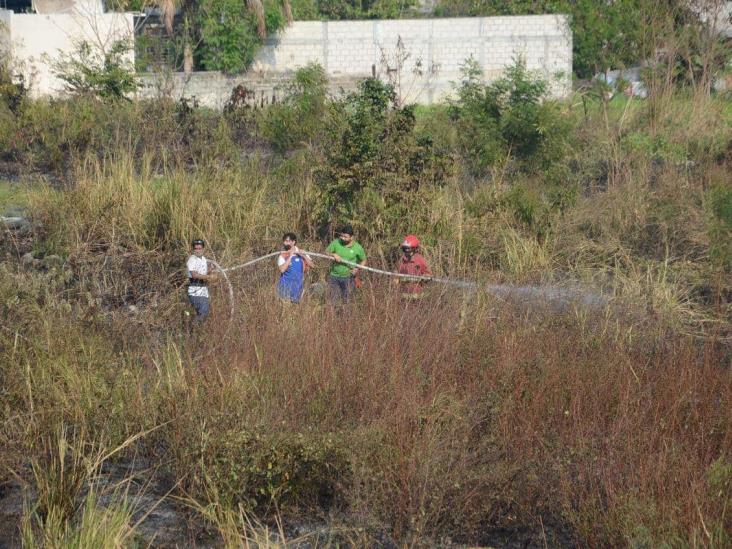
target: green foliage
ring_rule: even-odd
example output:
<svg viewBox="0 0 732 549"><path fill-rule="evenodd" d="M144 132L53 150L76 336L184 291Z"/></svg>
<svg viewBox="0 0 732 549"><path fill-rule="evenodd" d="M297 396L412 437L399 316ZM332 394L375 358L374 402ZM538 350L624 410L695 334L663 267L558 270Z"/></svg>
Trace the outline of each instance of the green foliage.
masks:
<svg viewBox="0 0 732 549"><path fill-rule="evenodd" d="M663 135L651 135L648 133L640 131L628 134L622 142L629 152L638 152L650 159L677 162L683 162L687 160L687 154L683 147L678 144L670 142L668 138Z"/></svg>
<svg viewBox="0 0 732 549"><path fill-rule="evenodd" d="M53 67L56 74L66 85L66 89L74 94L87 95L109 101L124 99L126 95L135 91L139 85L135 78L134 69L129 61L125 56L130 50L131 45L125 41L115 41L108 50L102 50L93 46L88 42L82 41L74 53L63 56L55 62Z"/></svg>
<svg viewBox="0 0 732 549"><path fill-rule="evenodd" d="M579 0L571 2L561 2L558 7L559 12L570 13L572 17L571 23L574 34L574 57L573 64L575 72L582 78L613 68L634 65L644 60L649 51L649 45L644 40L647 29L647 18L651 9L659 4L650 0L621 0L605 3L600 10L595 0Z"/></svg>
<svg viewBox="0 0 732 549"><path fill-rule="evenodd" d="M8 65L4 61L0 61L0 106L5 106L12 114L19 114L24 104L28 94L28 90L22 78L14 78Z"/></svg>
<svg viewBox="0 0 732 549"><path fill-rule="evenodd" d="M545 98L548 90L548 83L528 71L522 58L518 58L513 65L507 68L503 77L488 85L482 84L482 72L476 61L471 58L462 66L463 78L458 91L458 99L452 104L452 116L459 128L458 135L459 147L474 175L485 175L495 164L516 160L524 170L531 172L545 170L561 159L567 152L571 127L571 119L562 113L558 104Z"/></svg>
<svg viewBox="0 0 732 549"><path fill-rule="evenodd" d="M350 95L340 107L339 113L345 122L333 124L333 144L326 149L326 164L316 172L317 194L315 207L317 219L322 228L335 221L348 220L373 237L392 233L395 227L419 201L420 192L444 183L451 170L452 162L449 156L435 147L429 136L418 136L415 131L415 119L413 107L397 106L394 89L376 79L367 79L361 83L359 91Z"/></svg>
<svg viewBox="0 0 732 549"><path fill-rule="evenodd" d="M292 0L292 7L294 19L329 19L334 20L368 18L396 18L418 4L416 0Z"/></svg>
<svg viewBox="0 0 732 549"><path fill-rule="evenodd" d="M284 152L313 139L324 127L324 119L328 108L327 99L327 77L323 68L317 64L312 64L297 70L292 80L287 86L285 98L282 103L271 107L264 116L262 123L262 135L269 140L279 152Z"/></svg>
<svg viewBox="0 0 732 549"><path fill-rule="evenodd" d="M253 433L238 428L229 433L218 433L215 439L205 437L201 449L201 475L207 479L206 491L216 494L216 499L230 506L241 505L244 509L261 513L273 513L289 505L314 506L318 504L318 494L331 498L349 477L349 467L343 447L338 444L331 435L313 437L298 433Z"/></svg>
<svg viewBox="0 0 732 549"><path fill-rule="evenodd" d="M291 0L290 2L294 20L316 20L321 19L321 14L318 8L318 0Z"/></svg>
<svg viewBox="0 0 732 549"><path fill-rule="evenodd" d="M252 61L257 47L261 42L257 34L257 25L254 14L245 10L241 0L202 0L198 6L195 20L202 39L202 43L196 52L198 56L201 66L207 70L219 70L229 73L235 73L244 71Z"/></svg>

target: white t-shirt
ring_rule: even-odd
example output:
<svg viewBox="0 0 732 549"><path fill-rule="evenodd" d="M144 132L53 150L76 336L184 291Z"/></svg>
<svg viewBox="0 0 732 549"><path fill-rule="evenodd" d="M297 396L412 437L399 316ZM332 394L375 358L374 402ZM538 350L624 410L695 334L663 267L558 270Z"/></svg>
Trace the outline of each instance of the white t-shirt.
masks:
<svg viewBox="0 0 732 549"><path fill-rule="evenodd" d="M286 260L286 254L290 252L282 252L278 257L277 262L277 266L279 267L285 264ZM306 254L301 254L309 260L311 260L310 256Z"/></svg>
<svg viewBox="0 0 732 549"><path fill-rule="evenodd" d="M207 275L208 273L208 264L205 257L198 257L195 255L191 255L187 262L187 275L190 280L192 271L194 271L200 274ZM188 295L198 297L209 297L208 287L204 286L188 286Z"/></svg>

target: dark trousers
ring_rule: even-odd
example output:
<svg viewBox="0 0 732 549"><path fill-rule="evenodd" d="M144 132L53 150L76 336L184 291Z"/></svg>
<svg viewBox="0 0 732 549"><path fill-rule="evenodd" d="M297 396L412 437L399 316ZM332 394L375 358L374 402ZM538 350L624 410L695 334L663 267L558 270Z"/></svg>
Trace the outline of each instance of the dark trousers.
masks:
<svg viewBox="0 0 732 549"><path fill-rule="evenodd" d="M201 296L195 296L189 295L188 297L189 301L194 308L196 312L195 321L200 323L205 320L209 313L209 298Z"/></svg>
<svg viewBox="0 0 732 549"><path fill-rule="evenodd" d="M328 276L328 282L329 296L331 301L336 302L342 302L346 303L352 300L355 289L354 277L351 276L346 278Z"/></svg>

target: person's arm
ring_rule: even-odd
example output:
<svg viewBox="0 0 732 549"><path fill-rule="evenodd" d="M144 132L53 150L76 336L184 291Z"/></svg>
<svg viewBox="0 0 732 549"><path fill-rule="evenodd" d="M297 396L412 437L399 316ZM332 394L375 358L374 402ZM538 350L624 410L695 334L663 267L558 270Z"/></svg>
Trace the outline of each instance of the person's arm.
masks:
<svg viewBox="0 0 732 549"><path fill-rule="evenodd" d="M365 252L359 243L358 255L356 259L356 263L360 266L366 266L366 257ZM357 268L352 268L350 273L356 276L360 270Z"/></svg>
<svg viewBox="0 0 732 549"><path fill-rule="evenodd" d="M296 246L290 251L291 256L296 255L300 256L304 263L306 267L310 268L314 268L314 263L311 257L303 252Z"/></svg>
<svg viewBox="0 0 732 549"><path fill-rule="evenodd" d="M191 278L195 278L197 280L202 280L205 282L214 282L218 277L216 273L204 274L194 270L197 262L191 257L186 265L191 276ZM214 268L207 260L206 264L210 269Z"/></svg>
<svg viewBox="0 0 732 549"><path fill-rule="evenodd" d="M217 278L215 274L203 274L199 272L194 269L195 263L191 257L187 263L187 269L190 274L190 278L203 281L213 281Z"/></svg>
<svg viewBox="0 0 732 549"><path fill-rule="evenodd" d="M430 269L426 261L423 256L420 256L421 264L424 277L425 276L432 276L431 270Z"/></svg>
<svg viewBox="0 0 732 549"><path fill-rule="evenodd" d="M191 278L199 280L208 282L209 281L215 281L217 277L215 273L207 274L203 274L196 271L191 271Z"/></svg>
<svg viewBox="0 0 732 549"><path fill-rule="evenodd" d="M278 269L279 273L282 274L288 270L290 266L292 258L292 254L288 254L287 258L283 258L282 253L278 258L278 263L277 261Z"/></svg>
<svg viewBox="0 0 732 549"><path fill-rule="evenodd" d="M339 262L341 262L341 258L338 254L334 252L335 248L335 241L334 241L330 243L326 249L326 252L332 257L334 261Z"/></svg>
<svg viewBox="0 0 732 549"><path fill-rule="evenodd" d="M394 285L398 285L402 283L402 278L400 277L393 277L392 281ZM404 274L403 271L402 262L400 259L397 269L397 273L400 274Z"/></svg>

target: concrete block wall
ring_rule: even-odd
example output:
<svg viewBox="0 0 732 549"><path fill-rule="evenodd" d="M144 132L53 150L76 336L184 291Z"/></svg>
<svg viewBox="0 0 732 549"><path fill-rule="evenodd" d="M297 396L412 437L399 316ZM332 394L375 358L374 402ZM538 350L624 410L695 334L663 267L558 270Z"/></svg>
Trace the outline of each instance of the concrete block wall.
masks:
<svg viewBox="0 0 732 549"><path fill-rule="evenodd" d="M253 71L258 74L288 73L311 62L319 62L329 75L367 76L374 71L384 80L398 80L402 100L423 103L438 102L451 94L454 82L459 81L461 65L472 55L484 69L486 82L497 78L516 56L523 55L528 68L539 72L551 82L554 95L563 96L571 92L572 54L572 38L566 15L540 15L473 18L314 22L295 22L279 35L269 40L255 60Z"/></svg>
<svg viewBox="0 0 732 549"><path fill-rule="evenodd" d="M4 59L10 59L10 18L13 12L0 9L0 56Z"/></svg>
<svg viewBox="0 0 732 549"><path fill-rule="evenodd" d="M237 76L226 75L218 71L203 71L190 73L178 73L155 75L142 75L140 79L141 86L136 97L150 99L162 97L168 97L177 101L183 98L194 100L201 106L223 111L235 87L241 85L252 94L246 102L251 108L280 102L290 79L289 74L269 74L265 76L259 76L252 74ZM360 78L353 76L330 76L328 83L328 91L333 97L356 89Z"/></svg>

